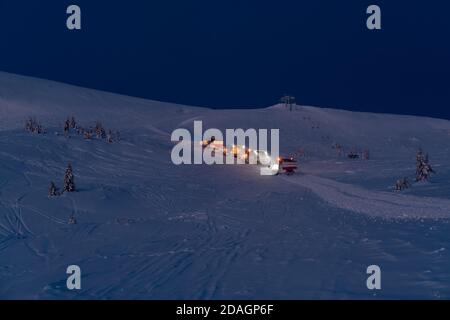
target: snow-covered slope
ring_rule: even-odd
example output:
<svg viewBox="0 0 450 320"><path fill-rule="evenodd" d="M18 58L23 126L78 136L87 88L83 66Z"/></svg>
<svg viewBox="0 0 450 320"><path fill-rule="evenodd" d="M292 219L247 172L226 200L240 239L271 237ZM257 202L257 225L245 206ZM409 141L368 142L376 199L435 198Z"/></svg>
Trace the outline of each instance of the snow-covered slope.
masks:
<svg viewBox="0 0 450 320"><path fill-rule="evenodd" d="M301 298L450 298L449 220L450 214L450 122L438 119L374 114L301 106L290 112L280 105L254 110L216 110L163 103L106 93L38 79L0 73L0 298L52 298L65 299L108 298L142 299ZM293 176L262 177L255 166L174 166L170 160L172 130L181 127L192 128L194 120L202 120L204 128L280 128L281 153L287 155L301 152L300 173ZM87 127L99 119L106 127L121 130L122 141L111 144L97 139L87 141L73 133L69 139L61 136L63 120L72 115ZM394 192L392 186L398 178L415 176L415 152L421 147L428 153L437 173L428 183L420 183L401 193ZM68 162L73 166L78 192L54 198L47 198L49 182L54 181L60 186ZM366 267L372 264L380 265L383 273L383 289L375 293L366 288ZM79 265L83 271L82 290L75 293L66 289L66 267L73 264ZM35 116L47 129L46 135L32 135L22 129L28 116ZM346 152L370 150L370 160L351 160L345 157ZM68 224L69 216L75 216L77 225ZM342 156L337 153L336 144L341 146Z"/></svg>

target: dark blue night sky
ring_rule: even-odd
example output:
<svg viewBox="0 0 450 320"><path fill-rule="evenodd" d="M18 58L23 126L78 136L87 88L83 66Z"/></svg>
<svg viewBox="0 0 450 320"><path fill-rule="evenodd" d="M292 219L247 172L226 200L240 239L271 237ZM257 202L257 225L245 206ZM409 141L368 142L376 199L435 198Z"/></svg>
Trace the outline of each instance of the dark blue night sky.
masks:
<svg viewBox="0 0 450 320"><path fill-rule="evenodd" d="M423 115L450 119L450 21L449 17L450 3L439 1L293 0L140 0L117 1L95 0L42 0L38 1L0 0L0 70L152 99L213 107L241 107L268 106L276 103L281 95L288 93L296 96L300 104L335 107L353 110ZM77 4L82 8L83 30L74 32L66 29L66 9L69 4ZM369 31L366 27L366 8L371 4L378 4L382 10L382 31Z"/></svg>

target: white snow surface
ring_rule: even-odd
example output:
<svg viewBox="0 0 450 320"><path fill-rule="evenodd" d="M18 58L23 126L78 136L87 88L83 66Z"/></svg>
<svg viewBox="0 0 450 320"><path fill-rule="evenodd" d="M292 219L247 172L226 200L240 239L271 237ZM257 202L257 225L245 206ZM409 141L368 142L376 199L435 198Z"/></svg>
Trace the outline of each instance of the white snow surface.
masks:
<svg viewBox="0 0 450 320"><path fill-rule="evenodd" d="M218 110L151 101L92 90L54 82L0 72L0 298L9 299L375 299L429 299L450 298L450 181L450 121L410 116L362 113L298 105L291 113L279 104L269 108ZM280 154L291 155L302 149L306 155L299 158L300 171L292 176L260 176L258 167L245 165L225 166L190 165L176 166L171 162L171 131L181 127L192 129L194 120L202 120L204 128L280 129ZM99 119L108 128L121 131L122 141L113 144L97 139L87 141L73 133L69 139L61 136L64 119L73 115L83 127L92 125ZM392 190L396 180L406 176L412 181L415 173L415 155L420 146L428 153L436 174L427 183L414 183L412 188L400 193ZM47 196L50 180L61 187L65 168L70 161L73 167L78 191L53 198ZM366 286L366 268L374 263L382 269L382 291L369 291ZM79 264L82 271L82 291L69 291L66 287L66 267ZM35 116L47 130L46 135L33 135L23 130L25 118ZM350 160L331 147L341 144L346 152L370 149L370 160ZM73 214L78 224L67 224Z"/></svg>

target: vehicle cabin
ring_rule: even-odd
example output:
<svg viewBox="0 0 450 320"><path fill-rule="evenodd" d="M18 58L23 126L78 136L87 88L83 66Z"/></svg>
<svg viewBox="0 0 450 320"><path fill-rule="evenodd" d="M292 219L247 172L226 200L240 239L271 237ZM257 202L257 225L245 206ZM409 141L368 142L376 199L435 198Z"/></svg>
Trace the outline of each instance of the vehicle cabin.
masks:
<svg viewBox="0 0 450 320"><path fill-rule="evenodd" d="M278 160L278 162L280 166L280 170L288 175L294 174L295 172L298 168L297 160L293 157L279 157Z"/></svg>

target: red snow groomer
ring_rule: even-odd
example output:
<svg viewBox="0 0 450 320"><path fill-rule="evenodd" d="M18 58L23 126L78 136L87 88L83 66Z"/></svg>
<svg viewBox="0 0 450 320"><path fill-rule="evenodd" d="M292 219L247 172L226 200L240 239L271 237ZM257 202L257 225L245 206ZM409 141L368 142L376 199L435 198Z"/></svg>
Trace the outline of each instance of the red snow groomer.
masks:
<svg viewBox="0 0 450 320"><path fill-rule="evenodd" d="M280 167L279 170L280 170L288 175L293 175L298 168L298 167L296 159L293 157L280 157L279 156L278 161Z"/></svg>

